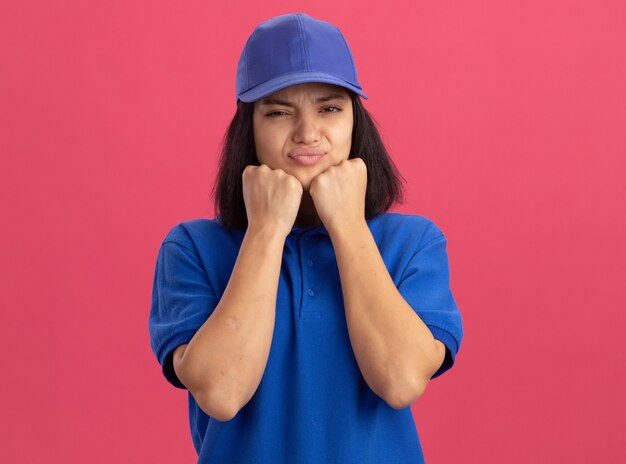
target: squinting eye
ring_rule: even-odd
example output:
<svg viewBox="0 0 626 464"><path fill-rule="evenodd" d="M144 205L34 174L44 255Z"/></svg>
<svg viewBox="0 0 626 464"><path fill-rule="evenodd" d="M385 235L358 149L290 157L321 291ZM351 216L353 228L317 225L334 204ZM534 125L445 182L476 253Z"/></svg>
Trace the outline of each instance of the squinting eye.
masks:
<svg viewBox="0 0 626 464"><path fill-rule="evenodd" d="M321 110L325 112L337 113L343 111L341 108L333 106L329 106L331 107L326 107ZM276 118L288 114L282 111L274 111L272 112L267 114L266 116L272 118ZM332 110L334 111L329 111Z"/></svg>
<svg viewBox="0 0 626 464"><path fill-rule="evenodd" d="M279 111L274 111L276 112L272 112L268 114L267 113L267 117L275 117L286 114L286 113Z"/></svg>

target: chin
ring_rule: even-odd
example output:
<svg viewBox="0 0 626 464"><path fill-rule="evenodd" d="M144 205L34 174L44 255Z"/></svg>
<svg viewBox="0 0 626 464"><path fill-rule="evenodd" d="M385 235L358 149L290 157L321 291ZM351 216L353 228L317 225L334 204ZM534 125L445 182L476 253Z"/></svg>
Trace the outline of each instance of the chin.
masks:
<svg viewBox="0 0 626 464"><path fill-rule="evenodd" d="M305 175L304 176L300 173L290 172L284 171L293 176L299 181L302 186L304 191L308 191L309 189L310 184L312 180L315 176Z"/></svg>
<svg viewBox="0 0 626 464"><path fill-rule="evenodd" d="M309 192L310 185L311 181L309 180L305 181L300 181L302 185L304 193L305 192Z"/></svg>

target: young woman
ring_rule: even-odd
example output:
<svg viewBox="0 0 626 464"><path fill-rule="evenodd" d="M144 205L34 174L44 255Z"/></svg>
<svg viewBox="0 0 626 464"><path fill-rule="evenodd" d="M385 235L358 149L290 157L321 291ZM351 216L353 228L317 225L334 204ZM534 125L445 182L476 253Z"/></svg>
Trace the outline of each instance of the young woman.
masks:
<svg viewBox="0 0 626 464"><path fill-rule="evenodd" d="M200 463L419 463L424 459L410 405L422 395L429 381L452 367L463 337L462 317L450 290L445 236L431 220L421 216L388 212L392 205L402 200L402 191L398 174L360 97L367 98L359 84L352 54L341 32L331 24L301 13L278 16L257 26L243 49L237 71L237 110L225 137L215 189L216 219L195 219L176 224L163 240L157 259L149 324L151 346L169 383L188 390L190 428Z"/></svg>

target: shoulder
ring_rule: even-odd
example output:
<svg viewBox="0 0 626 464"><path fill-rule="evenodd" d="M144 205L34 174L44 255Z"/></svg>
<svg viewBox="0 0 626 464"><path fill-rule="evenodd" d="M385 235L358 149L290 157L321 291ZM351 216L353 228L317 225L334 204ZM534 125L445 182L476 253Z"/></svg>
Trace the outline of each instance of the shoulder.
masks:
<svg viewBox="0 0 626 464"><path fill-rule="evenodd" d="M393 212L387 212L377 216L368 222L374 236L380 240L389 240L409 242L415 245L424 244L441 237L445 238L443 233L437 224L431 219L422 215Z"/></svg>
<svg viewBox="0 0 626 464"><path fill-rule="evenodd" d="M166 234L162 241L162 245L166 243L175 243L190 250L202 254L219 254L220 251L238 250L242 242L245 231L241 230L227 230L222 224L218 216L217 218L200 218L182 221L174 225Z"/></svg>

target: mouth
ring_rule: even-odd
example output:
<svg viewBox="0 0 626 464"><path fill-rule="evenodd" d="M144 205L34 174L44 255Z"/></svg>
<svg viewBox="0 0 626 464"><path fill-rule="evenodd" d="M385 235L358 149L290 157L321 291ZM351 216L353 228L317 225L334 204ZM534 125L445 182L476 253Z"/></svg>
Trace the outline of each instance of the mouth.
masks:
<svg viewBox="0 0 626 464"><path fill-rule="evenodd" d="M322 158L325 154L325 152L321 150L315 149L296 149L289 153L288 157L300 165L309 166L317 164Z"/></svg>
<svg viewBox="0 0 626 464"><path fill-rule="evenodd" d="M291 156L290 158L296 163L300 165L307 166L315 165L316 164L322 159L324 155L300 155L296 156Z"/></svg>

